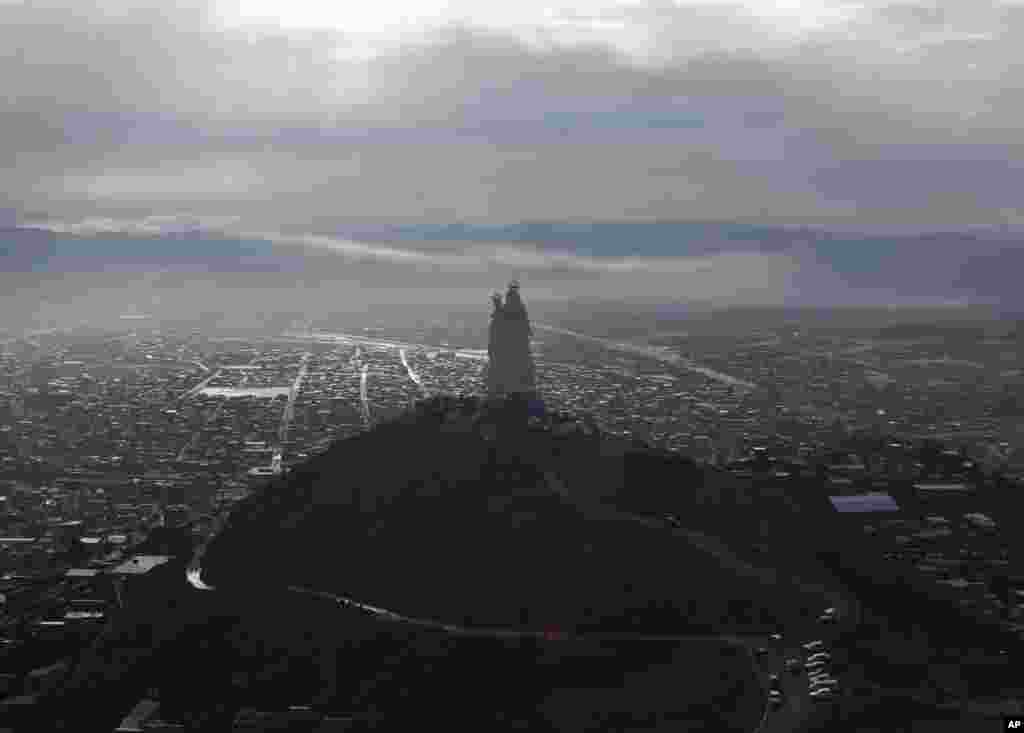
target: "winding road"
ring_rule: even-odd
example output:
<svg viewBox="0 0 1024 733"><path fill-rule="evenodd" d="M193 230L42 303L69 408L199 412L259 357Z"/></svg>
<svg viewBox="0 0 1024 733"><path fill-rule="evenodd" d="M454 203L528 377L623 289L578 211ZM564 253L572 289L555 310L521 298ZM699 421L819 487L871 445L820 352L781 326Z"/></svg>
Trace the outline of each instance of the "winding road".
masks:
<svg viewBox="0 0 1024 733"><path fill-rule="evenodd" d="M354 609L384 620L461 636L513 639L531 638L552 641L633 642L690 642L715 641L743 649L748 656L754 674L765 696L764 709L752 733L779 733L798 730L812 718L816 710L805 690L795 683L787 689L784 706L774 712L770 707L767 694L769 672L774 671L784 678L783 664L786 657L802 655L799 646L792 640L782 643L771 639L763 631L710 635L648 635L633 633L590 633L579 635L562 632L498 627L466 627L431 619L412 617L343 596L293 584L287 588L290 592L326 601L341 607ZM719 539L651 517L628 515L632 520L650 527L670 531L711 555L733 573L752 574L775 583L779 576L775 569L759 568L744 560ZM837 616L841 624L853 623L858 616L856 601L828 588L794 579L803 590L811 590L827 597L838 609ZM205 591L215 590L201 579L201 561L205 548L204 544L196 552L186 572L187 581L194 588ZM548 488L564 500L571 502L569 491L553 472L544 474ZM774 647L773 669L763 668L757 650ZM601 513L601 508L581 507L581 511Z"/></svg>

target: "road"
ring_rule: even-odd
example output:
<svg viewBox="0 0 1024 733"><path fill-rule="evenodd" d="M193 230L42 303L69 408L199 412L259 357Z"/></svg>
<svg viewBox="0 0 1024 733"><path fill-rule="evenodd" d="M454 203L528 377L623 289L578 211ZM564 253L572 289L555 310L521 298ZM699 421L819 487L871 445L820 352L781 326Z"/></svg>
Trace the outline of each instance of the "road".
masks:
<svg viewBox="0 0 1024 733"><path fill-rule="evenodd" d="M410 378L419 388L423 397L430 397L430 393L423 384L421 379L410 366L407 359L406 349L402 348L399 353L401 361L407 372Z"/></svg>
<svg viewBox="0 0 1024 733"><path fill-rule="evenodd" d="M198 448L201 436L201 433L197 431L193 435L191 439L183 446L176 459L178 463L184 461L185 456L188 451Z"/></svg>
<svg viewBox="0 0 1024 733"><path fill-rule="evenodd" d="M372 418L369 405L368 396L368 382L369 366L364 364L361 369L360 378L360 396L364 423L368 428L372 426Z"/></svg>
<svg viewBox="0 0 1024 733"><path fill-rule="evenodd" d="M179 398L181 403L202 391L213 380L221 375L223 370L219 369L217 371L209 375L196 386Z"/></svg>
<svg viewBox="0 0 1024 733"><path fill-rule="evenodd" d="M282 469L281 465L284 445L292 422L294 418L294 404L301 390L302 384L308 372L308 362L312 355L308 352L303 354L298 373L290 389L288 399L282 415L278 433L278 443L273 452L272 467L276 473L280 473Z"/></svg>
<svg viewBox="0 0 1024 733"><path fill-rule="evenodd" d="M764 634L758 633L750 635L734 634L710 635L686 634L678 635L647 635L632 633L597 633L581 635L572 635L549 630L545 631L516 628L494 627L465 627L433 620L405 616L394 611L367 604L339 595L300 586L289 586L288 590L299 595L316 598L342 607L354 609L388 621L459 636L508 640L537 639L548 641L585 641L595 643L645 642L652 643L689 643L712 642L721 643L743 649L747 653L756 678L763 687L766 683L767 673L759 663L755 650L769 641ZM777 713L770 713L766 701L766 706L753 733L772 733L786 729L767 725ZM201 590L215 590L201 580L201 570L197 559L187 572L188 582L195 588Z"/></svg>
<svg viewBox="0 0 1024 733"><path fill-rule="evenodd" d="M752 390L757 388L756 384L743 380L703 366L677 355L668 349L626 342L618 342L611 339L593 336L543 323L536 323L532 325L536 329L573 337L602 345L609 349L643 356L668 363L730 385Z"/></svg>
<svg viewBox="0 0 1024 733"><path fill-rule="evenodd" d="M787 675L784 661L791 658L804 659L805 653L801 645L809 641L827 638L838 630L853 626L859 622L860 610L857 600L834 589L787 573L784 580L795 584L802 591L821 596L828 605L836 609L836 623L824 628L812 620L795 629L787 630L785 639L776 641L765 635L756 635L744 641L744 648L750 653L752 664L765 692L765 713L755 733L780 733L798 730L816 715L820 705L809 696L807 676ZM635 521L652 528L661 528L685 539L695 547L713 556L718 563L736 575L752 577L760 581L775 584L783 580L775 568L758 567L740 556L719 538L657 518L626 514ZM767 691L770 687L769 675L774 673L783 681L784 704L776 711L768 707ZM569 490L550 470L545 476L549 488L565 500L571 501ZM769 654L760 662L754 651L758 648L768 649ZM602 509L586 509L599 514Z"/></svg>
<svg viewBox="0 0 1024 733"><path fill-rule="evenodd" d="M776 640L762 632L701 635L647 635L632 633L614 633L575 635L558 632L502 627L464 627L435 620L405 616L395 611L364 603L354 599L301 586L289 586L288 590L297 594L316 598L393 622L444 632L455 635L513 640L529 638L551 641L632 642L670 643L715 641L743 649L748 656L755 676L765 695L764 709L752 733L789 733L800 730L816 716L820 704L812 701L808 693L806 675L785 673L785 659L794 657L802 660L805 654L801 644L811 640L829 636L811 627L787 634L787 638ZM678 533L734 569L743 568L747 571L760 571L734 554L722 542L713 543L701 534L671 526L665 521L642 517L632 517L635 521ZM198 590L213 591L213 587L204 583L201 577L201 561L205 547L199 547L186 573L189 584ZM784 704L775 711L769 706L767 692L771 685L770 674L776 674L782 682ZM560 496L568 500L568 492L556 476L548 473L548 486ZM855 611L839 611L840 623L830 628L836 629L855 616ZM768 651L762 656L757 653L760 648Z"/></svg>
<svg viewBox="0 0 1024 733"><path fill-rule="evenodd" d="M433 351L450 352L459 357L485 360L488 358L486 350L453 347L449 345L433 345L392 341L372 338L353 334L335 333L315 333L301 334L286 332L282 338L308 341L314 340L357 345L361 344L378 348L391 349L417 349L426 348Z"/></svg>
<svg viewBox="0 0 1024 733"><path fill-rule="evenodd" d="M392 610L371 605L354 599L301 586L288 586L290 591L361 611L386 620L457 635L507 639L537 638L559 640L676 642L715 641L743 648L749 657L753 671L765 693L764 710L753 733L781 733L799 730L815 717L819 704L812 701L808 694L806 677L787 675L784 669L785 660L794 657L802 660L805 654L800 644L813 639L828 638L826 633L811 622L801 629L786 629L786 639L774 641L762 631L712 635L648 635L629 633L572 635L556 632L517 628L483 627L470 628L431 619L409 617ZM755 577L762 582L777 583L782 580L776 568L758 567L739 555L718 538L653 517L625 515L646 526L671 532L712 556L725 568L736 575ZM787 574L785 580L793 582L802 590L819 595L837 609L838 622L829 629L837 629L856 622L859 616L857 601L837 591ZM597 515L610 510L599 507L583 506L572 501L569 490L553 472L546 472L548 489L584 513ZM205 545L198 549L186 573L189 584L199 590L215 590L201 580L201 561L205 549ZM772 710L768 703L769 675L775 673L782 681L784 704L777 710ZM366 411L366 379L368 367L362 364L361 393ZM759 656L757 649L768 649L767 655Z"/></svg>
<svg viewBox="0 0 1024 733"><path fill-rule="evenodd" d="M363 362L361 349L359 345L356 345L354 353L350 361L350 365L360 373L360 398L363 421L366 428L371 427L372 421L369 407L367 386L369 370L368 365Z"/></svg>

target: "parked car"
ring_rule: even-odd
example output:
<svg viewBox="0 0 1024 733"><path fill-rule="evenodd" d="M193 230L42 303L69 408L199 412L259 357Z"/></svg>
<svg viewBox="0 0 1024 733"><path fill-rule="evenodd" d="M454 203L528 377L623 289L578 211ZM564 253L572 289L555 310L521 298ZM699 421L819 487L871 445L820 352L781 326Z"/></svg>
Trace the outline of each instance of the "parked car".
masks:
<svg viewBox="0 0 1024 733"><path fill-rule="evenodd" d="M800 672L803 668L803 663L799 659L795 658L791 658L786 661L785 666L787 671L794 672Z"/></svg>
<svg viewBox="0 0 1024 733"><path fill-rule="evenodd" d="M825 660L823 661L828 661L832 659L831 654L827 652L816 652L807 656L806 660L809 662L818 661Z"/></svg>
<svg viewBox="0 0 1024 733"><path fill-rule="evenodd" d="M824 650L824 642L820 640L815 640L802 645L803 649L809 652L815 652Z"/></svg>

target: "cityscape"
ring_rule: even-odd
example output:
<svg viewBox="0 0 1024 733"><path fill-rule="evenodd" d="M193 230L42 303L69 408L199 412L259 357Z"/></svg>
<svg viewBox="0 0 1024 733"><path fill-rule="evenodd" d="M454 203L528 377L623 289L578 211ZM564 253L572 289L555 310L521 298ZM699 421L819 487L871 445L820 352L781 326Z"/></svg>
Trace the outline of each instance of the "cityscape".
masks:
<svg viewBox="0 0 1024 733"><path fill-rule="evenodd" d="M472 340L428 343L438 329L379 328L340 332L301 324L276 336L242 337L133 321L118 329L73 329L8 338L4 343L2 421L3 545L4 713L12 722L67 681L80 656L131 602L133 579L177 558L185 563L224 527L234 507L335 445L443 399L480 399L487 377L488 352ZM593 435L684 456L718 475L729 491L699 500L731 504L734 512L759 512L760 500L814 493L886 563L903 568L938 590L947 602L1024 638L1024 578L1012 563L1009 498L1024 483L1024 452L1016 409L1021 372L1008 367L1014 336L910 325L877 329L874 337L817 327L722 331L704 352L709 336L651 333L646 339L618 340L536 321L529 347L536 375L533 394L546 413L529 419L556 434ZM764 680L777 727L809 710L779 679L852 652L840 648L804 657L788 638L756 651L780 668ZM906 691L939 705L965 696L953 679ZM730 538L752 554L778 552L761 516L762 531ZM842 665L849 688L863 692L876 684L849 658ZM150 695L135 713L160 730L159 704ZM808 687L806 701L824 699L839 689L826 682ZM970 703L988 710L1018 710L1005 698ZM790 558L772 557L771 565L799 567L798 553L789 547ZM197 588L209 587L191 570L188 579ZM819 612L834 623L835 607Z"/></svg>
<svg viewBox="0 0 1024 733"><path fill-rule="evenodd" d="M272 0L0 0L0 733L366 733L461 729L482 733L979 733L1024 730L1024 334L1024 96L1021 92L1024 0L958 3L929 0L563 0L547 3Z"/></svg>

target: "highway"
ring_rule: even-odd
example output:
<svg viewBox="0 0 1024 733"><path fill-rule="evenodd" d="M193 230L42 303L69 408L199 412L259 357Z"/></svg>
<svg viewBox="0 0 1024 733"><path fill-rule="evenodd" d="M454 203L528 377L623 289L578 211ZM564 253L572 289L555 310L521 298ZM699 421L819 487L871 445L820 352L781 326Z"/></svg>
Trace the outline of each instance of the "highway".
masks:
<svg viewBox="0 0 1024 733"><path fill-rule="evenodd" d="M541 323L536 323L532 325L536 329L573 337L602 345L609 349L643 356L668 363L730 385L752 390L758 388L755 384L703 366L677 355L668 349L626 342L618 342L610 339L593 336L570 330Z"/></svg>

